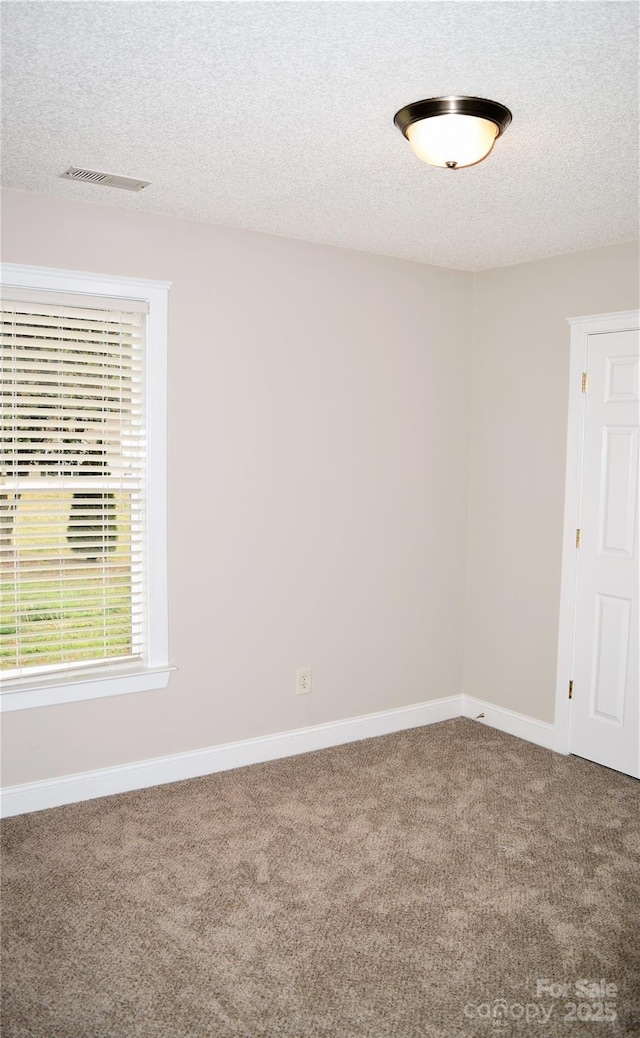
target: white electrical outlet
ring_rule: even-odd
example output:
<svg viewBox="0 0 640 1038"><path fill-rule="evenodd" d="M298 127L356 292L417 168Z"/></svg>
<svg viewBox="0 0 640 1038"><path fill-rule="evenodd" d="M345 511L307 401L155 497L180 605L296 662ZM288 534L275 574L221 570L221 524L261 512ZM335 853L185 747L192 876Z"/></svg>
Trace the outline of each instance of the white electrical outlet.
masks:
<svg viewBox="0 0 640 1038"><path fill-rule="evenodd" d="M310 667L308 668L301 668L296 671L296 694L299 695L307 694L311 692L311 681L312 671Z"/></svg>

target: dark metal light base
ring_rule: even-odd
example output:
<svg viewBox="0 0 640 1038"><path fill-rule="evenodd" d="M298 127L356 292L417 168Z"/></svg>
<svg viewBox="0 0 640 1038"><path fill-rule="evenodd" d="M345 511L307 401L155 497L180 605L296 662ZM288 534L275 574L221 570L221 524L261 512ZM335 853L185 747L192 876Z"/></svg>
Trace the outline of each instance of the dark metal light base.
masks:
<svg viewBox="0 0 640 1038"><path fill-rule="evenodd" d="M408 127L415 122L431 117L452 114L458 114L476 117L492 121L498 128L498 137L502 134L512 120L512 115L509 109L497 102L480 97L450 96L426 99L409 104L398 111L394 117L394 122L406 138Z"/></svg>

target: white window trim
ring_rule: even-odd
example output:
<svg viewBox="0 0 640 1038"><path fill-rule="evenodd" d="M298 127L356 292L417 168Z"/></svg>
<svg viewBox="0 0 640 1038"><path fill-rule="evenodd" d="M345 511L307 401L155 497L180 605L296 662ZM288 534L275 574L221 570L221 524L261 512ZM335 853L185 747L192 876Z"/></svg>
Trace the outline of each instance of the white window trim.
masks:
<svg viewBox="0 0 640 1038"><path fill-rule="evenodd" d="M142 301L148 303L147 344L147 411L148 433L147 486L147 554L150 564L147 568L148 639L146 660L134 663L96 665L67 672L3 680L0 692L0 712L10 711L162 688L167 685L171 671L177 668L169 664L168 649L167 536L167 318L168 291L172 283L6 263L0 265L0 282L6 287L73 293Z"/></svg>

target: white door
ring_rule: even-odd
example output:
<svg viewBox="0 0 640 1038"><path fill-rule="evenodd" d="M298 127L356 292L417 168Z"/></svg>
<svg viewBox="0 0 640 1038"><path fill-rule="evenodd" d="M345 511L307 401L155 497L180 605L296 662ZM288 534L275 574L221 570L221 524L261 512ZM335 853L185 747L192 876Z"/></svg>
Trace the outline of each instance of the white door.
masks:
<svg viewBox="0 0 640 1038"><path fill-rule="evenodd" d="M640 413L640 335L637 328L585 335L584 369L587 378L583 400L581 476L579 482L575 619L569 731L569 752L640 778L640 731L639 610L640 588L639 550L640 524L638 512Z"/></svg>

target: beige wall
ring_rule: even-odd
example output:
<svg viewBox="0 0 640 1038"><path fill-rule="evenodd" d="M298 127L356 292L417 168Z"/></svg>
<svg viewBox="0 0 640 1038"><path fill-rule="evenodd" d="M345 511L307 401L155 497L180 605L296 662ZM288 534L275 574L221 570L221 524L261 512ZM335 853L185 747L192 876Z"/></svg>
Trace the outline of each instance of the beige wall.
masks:
<svg viewBox="0 0 640 1038"><path fill-rule="evenodd" d="M638 308L638 248L636 242L479 273L474 280L473 401L470 477L467 607L465 649L465 691L471 695L548 722L554 721L555 687L563 523L569 352L569 317Z"/></svg>
<svg viewBox="0 0 640 1038"><path fill-rule="evenodd" d="M4 193L3 260L174 281L170 296L170 632L172 660L180 667L166 690L7 714L3 720L4 786L204 747L465 692L544 721L553 721L562 532L569 348L567 317L638 307L638 251L634 242L473 275L247 232L16 192ZM303 698L294 695L295 669L313 667L313 693Z"/></svg>
<svg viewBox="0 0 640 1038"><path fill-rule="evenodd" d="M472 275L247 232L24 193L4 193L2 258L6 261L174 281L170 296L170 635L172 660L180 667L166 690L4 714L4 786L114 765L392 708L461 692L469 432ZM302 665L313 667L313 694L295 697L295 670Z"/></svg>

